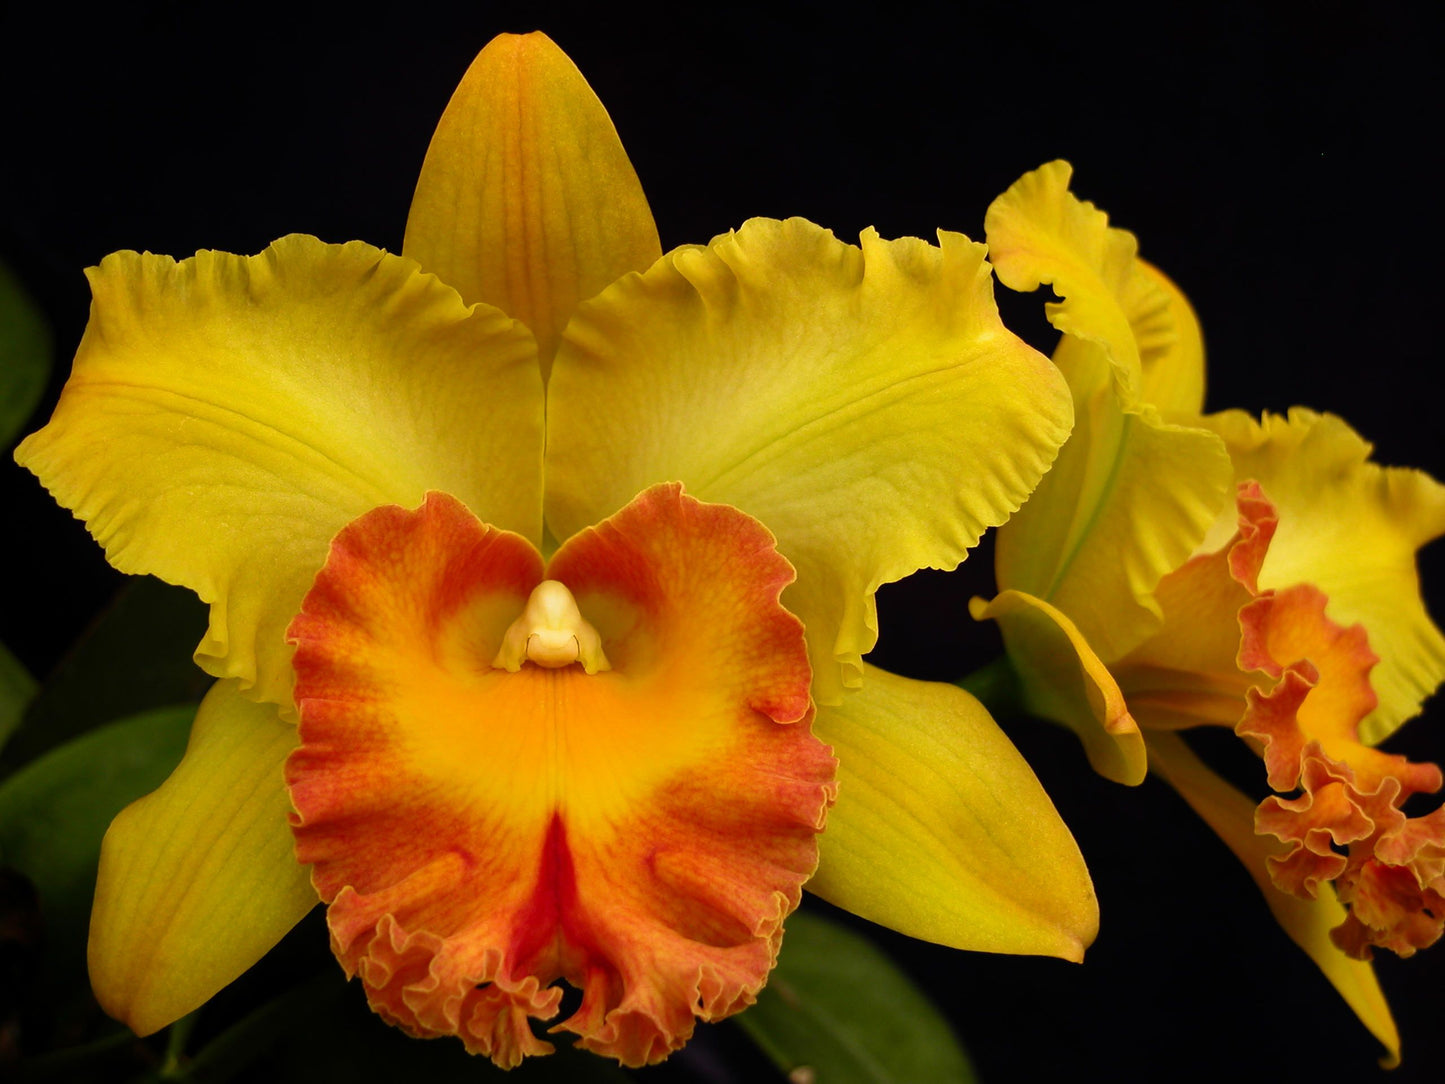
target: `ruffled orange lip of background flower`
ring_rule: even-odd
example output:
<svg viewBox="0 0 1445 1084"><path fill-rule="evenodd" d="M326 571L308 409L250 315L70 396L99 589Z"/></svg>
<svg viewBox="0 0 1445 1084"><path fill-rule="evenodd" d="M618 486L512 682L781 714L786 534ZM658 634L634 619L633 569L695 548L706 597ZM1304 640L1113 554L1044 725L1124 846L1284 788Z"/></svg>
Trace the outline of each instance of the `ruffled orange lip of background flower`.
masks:
<svg viewBox="0 0 1445 1084"><path fill-rule="evenodd" d="M975 617L997 618L1028 709L1075 729L1095 770L1116 781L1137 785L1150 770L1170 782L1242 860L1283 929L1310 956L1396 1061L1400 1039L1369 961L1373 945L1408 955L1439 938L1445 908L1445 811L1409 819L1400 804L1411 795L1440 789L1441 771L1374 748L1414 714L1445 676L1445 640L1422 606L1415 550L1445 532L1445 488L1422 472L1374 465L1370 446L1338 418L1300 408L1256 421L1238 411L1204 415L1204 353L1198 323L1180 290L1139 257L1136 239L1071 192L1069 164L1055 161L1027 174L991 206L986 221L991 255L1003 283L1027 291L1049 283L1061 299L1045 308L1061 337L1054 355L1075 396L1077 428L1031 499L998 533L998 596L970 604ZM1174 731L1201 726L1228 726L1262 753L1273 796L1258 805L1207 768Z"/></svg>
<svg viewBox="0 0 1445 1084"><path fill-rule="evenodd" d="M542 558L525 538L482 525L456 500L433 492L418 511L378 508L343 530L289 634L295 642L301 745L287 764L299 852L327 903L335 951L382 1015L419 1035L459 1033L469 1048L508 1066L551 1048L532 1035L527 1017L557 1014L563 977L584 992L582 1004L564 1024L585 1046L634 1066L658 1059L687 1040L696 1016L715 1019L750 1003L774 962L787 916L813 868L837 762L810 730L809 668L801 623L777 603L793 573L764 528L732 508L695 502L676 484L653 487L607 521L568 540L546 567L551 586L565 584L598 627L612 667L589 675L581 662L559 667L523 663L515 673L492 665L510 621L543 578Z"/></svg>

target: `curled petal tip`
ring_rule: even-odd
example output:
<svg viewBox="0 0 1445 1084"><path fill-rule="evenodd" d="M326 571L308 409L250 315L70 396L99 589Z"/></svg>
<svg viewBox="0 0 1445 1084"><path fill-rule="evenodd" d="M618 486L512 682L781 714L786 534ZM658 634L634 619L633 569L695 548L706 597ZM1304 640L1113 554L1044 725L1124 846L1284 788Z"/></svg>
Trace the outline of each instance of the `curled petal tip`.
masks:
<svg viewBox="0 0 1445 1084"><path fill-rule="evenodd" d="M819 708L817 729L839 756L839 793L823 838L819 871L808 887L828 901L908 935L964 949L1010 953L1052 955L1077 962L1098 931L1098 899L1078 848L1035 776L976 699L954 686L908 680L869 666L864 686L838 706Z"/></svg>

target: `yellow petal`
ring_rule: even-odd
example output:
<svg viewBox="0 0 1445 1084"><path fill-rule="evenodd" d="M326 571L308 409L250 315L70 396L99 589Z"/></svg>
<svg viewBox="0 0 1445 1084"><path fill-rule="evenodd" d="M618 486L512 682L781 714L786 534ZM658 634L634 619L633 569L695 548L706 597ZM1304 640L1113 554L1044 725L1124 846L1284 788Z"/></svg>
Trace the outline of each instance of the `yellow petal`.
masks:
<svg viewBox="0 0 1445 1084"><path fill-rule="evenodd" d="M433 136L411 206L403 251L458 290L466 301L490 303L526 324L536 336L545 373L550 365L559 334L577 305L628 272L644 270L661 255L657 232L639 182L606 111L573 63L547 36L539 33L495 37L473 62L453 96Z"/></svg>
<svg viewBox="0 0 1445 1084"><path fill-rule="evenodd" d="M114 820L103 841L89 945L89 963L93 988L103 1008L141 1035L150 1034L201 1005L265 954L318 902L306 868L295 861L282 764L297 742L296 729L280 720L274 708L244 700L233 682L218 682L200 706L184 759L162 787L126 808Z"/></svg>
<svg viewBox="0 0 1445 1084"><path fill-rule="evenodd" d="M1076 427L1057 460L1023 508L998 533L997 574L1000 587L1023 591L1049 602L1070 617L1100 657L1113 661L1158 629L1162 612L1153 594L1161 578L1188 558L1231 495L1230 460L1219 438L1210 431L1167 423L1147 403L1127 411L1120 401L1101 348L1078 339L1065 338L1055 357L1074 394Z"/></svg>
<svg viewBox="0 0 1445 1084"><path fill-rule="evenodd" d="M1149 285L1137 280L1137 242L1131 232L1109 227L1107 215L1088 202L1080 201L1068 190L1072 167L1065 161L1053 161L1023 176L991 204L984 218L990 257L1000 281L1014 290L1033 291L1048 283L1063 300L1045 305L1050 323L1062 332L1103 348L1123 405L1131 409L1139 403L1142 377L1139 343L1120 298L1131 290L1138 305Z"/></svg>
<svg viewBox="0 0 1445 1084"><path fill-rule="evenodd" d="M611 513L653 482L679 480L698 498L733 505L766 524L799 574L783 602L807 623L817 699L832 703L862 675L860 658L877 640L873 595L878 586L924 567L953 568L986 528L1003 521L1033 488L1068 431L1068 392L1054 367L1002 327L982 249L960 235L940 233L940 248L912 238L887 242L867 230L858 249L803 220L784 221L754 220L705 247L677 249L643 275L623 280L581 307L562 340L549 390L548 523L560 539Z"/></svg>
<svg viewBox="0 0 1445 1084"><path fill-rule="evenodd" d="M869 666L863 687L837 707L819 707L814 728L839 756L838 797L822 839L820 868L808 888L838 906L914 937L969 950L1053 955L1078 962L1098 931L1098 906L1082 855L1034 774L978 701L955 686L905 679Z"/></svg>
<svg viewBox="0 0 1445 1084"><path fill-rule="evenodd" d="M1051 323L1062 332L1096 346L1107 355L1123 407L1132 409L1141 402L1151 404L1166 415L1195 415L1202 409L1204 392L1204 350L1198 322L1183 292L1156 268L1137 257L1137 241L1130 232L1109 227L1107 215L1070 193L1071 165L1055 160L1025 175L991 205L985 219L990 255L1001 281L1014 290L1031 291L1050 283L1063 301L1045 306Z"/></svg>
<svg viewBox="0 0 1445 1084"><path fill-rule="evenodd" d="M1139 346L1142 371L1141 400L1154 406L1166 417L1195 417L1203 410L1205 394L1205 366L1203 340L1197 317L1182 291L1161 272L1146 261L1138 259L1121 301L1128 316Z"/></svg>
<svg viewBox="0 0 1445 1084"><path fill-rule="evenodd" d="M1024 176L991 206L986 220L991 254L1002 281L1014 288L1031 290L1047 282L1066 300L1048 306L1050 321L1066 333L1054 357L1074 396L1076 428L1053 468L1021 511L999 532L998 575L1000 587L1028 592L1066 612L1102 659L1115 660L1159 627L1160 611L1152 593L1159 579L1189 556L1230 496L1231 466L1219 439L1205 430L1166 423L1142 391L1167 393L1172 409L1188 404L1203 391L1203 353L1197 325L1184 297L1163 276L1137 259L1133 235L1109 227L1107 216L1070 193L1068 163L1054 162Z"/></svg>
<svg viewBox="0 0 1445 1084"><path fill-rule="evenodd" d="M1260 423L1236 410L1203 419L1225 438L1239 479L1254 478L1278 509L1279 524L1258 580L1261 590L1312 582L1329 596L1328 615L1339 625L1363 623L1380 662L1370 676L1380 704L1359 726L1361 739L1377 744L1420 710L1421 703L1445 677L1445 639L1423 607L1415 559L1416 549L1445 532L1445 487L1417 469L1383 468L1368 461L1372 446L1336 417L1294 407L1287 418L1266 414ZM1212 537L1225 533L1226 525L1216 523Z"/></svg>
<svg viewBox="0 0 1445 1084"><path fill-rule="evenodd" d="M1032 713L1069 727L1079 736L1092 767L1107 778L1129 785L1138 785L1147 773L1147 759L1142 735L1113 676L1069 617L1051 604L1022 592L1008 589L989 602L974 598L969 609L976 620L993 619L999 622L1011 663L1018 675L1024 704Z"/></svg>
<svg viewBox="0 0 1445 1084"><path fill-rule="evenodd" d="M148 573L191 588L212 605L210 627L197 652L197 662L215 677L238 678L252 696L289 707L290 652L282 637L339 527L380 503L417 504L429 488L446 488L494 523L540 539L541 384L528 332L493 308L466 308L456 294L406 260L357 242L333 247L308 237L291 235L252 258L206 251L184 261L123 251L90 272L95 304L73 371L50 424L21 444L16 457L89 527L121 572Z"/></svg>
<svg viewBox="0 0 1445 1084"><path fill-rule="evenodd" d="M1345 956L1330 940L1329 930L1343 922L1347 913L1327 885L1316 899L1305 899L1280 891L1273 885L1265 860L1287 849L1277 840L1254 833L1255 804L1208 769L1176 734L1151 732L1148 739L1150 767L1174 787L1238 858L1259 887L1271 912L1289 937L1313 960L1361 1021L1387 1049L1386 1067L1399 1063L1399 1034L1370 963Z"/></svg>
<svg viewBox="0 0 1445 1084"><path fill-rule="evenodd" d="M1197 554L1161 580L1156 595L1164 620L1158 632L1123 659L1110 662L1133 711L1146 728L1179 728L1211 723L1233 727L1246 711L1246 690L1259 682L1256 662L1245 662L1241 641L1243 608L1255 601L1258 570L1267 552L1277 521L1275 507L1253 485L1241 487L1236 500L1235 534L1215 551ZM1304 656L1289 655L1290 662Z"/></svg>

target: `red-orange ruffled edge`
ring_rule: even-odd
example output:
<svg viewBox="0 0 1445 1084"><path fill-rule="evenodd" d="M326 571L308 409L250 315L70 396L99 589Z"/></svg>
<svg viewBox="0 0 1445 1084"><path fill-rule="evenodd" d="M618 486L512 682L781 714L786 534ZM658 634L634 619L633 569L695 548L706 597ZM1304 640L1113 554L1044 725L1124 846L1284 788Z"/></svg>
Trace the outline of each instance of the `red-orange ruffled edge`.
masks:
<svg viewBox="0 0 1445 1084"><path fill-rule="evenodd" d="M716 1020L751 1003L776 958L783 924L817 862L816 837L833 796L836 761L811 731L810 676L801 625L777 600L794 573L761 525L729 506L702 504L671 483L647 490L616 515L566 541L545 572L571 589L584 616L598 629L612 669L589 675L578 666L508 672L490 667L503 633L543 575L542 559L524 538L483 525L455 499L433 492L419 509L378 508L343 529L288 635L295 643L301 745L287 764L298 850L328 908L334 951L381 1015L417 1036L452 1034L504 1067L551 1049L529 1023L558 1014L564 980L583 991L580 1007L552 1029L575 1032L580 1045L634 1066L659 1060L687 1041L697 1018Z"/></svg>
<svg viewBox="0 0 1445 1084"><path fill-rule="evenodd" d="M1344 922L1330 932L1335 944L1354 958L1370 959L1373 947L1386 947L1405 957L1439 939L1445 923L1445 809L1408 819L1400 806L1411 794L1436 792L1443 786L1440 767L1385 753L1361 742L1357 727L1378 703L1368 676L1378 661L1363 626L1340 627L1327 616L1328 597L1311 583L1259 592L1256 584L1271 532L1257 527L1274 522L1274 513L1256 482L1240 485L1241 533L1230 555L1232 576L1256 596L1240 610L1239 668L1275 679L1271 688L1250 688L1236 734L1259 743L1271 788L1278 792L1256 808L1255 831L1282 840L1289 849L1267 860L1271 878L1280 890L1311 900L1331 881L1348 911Z"/></svg>

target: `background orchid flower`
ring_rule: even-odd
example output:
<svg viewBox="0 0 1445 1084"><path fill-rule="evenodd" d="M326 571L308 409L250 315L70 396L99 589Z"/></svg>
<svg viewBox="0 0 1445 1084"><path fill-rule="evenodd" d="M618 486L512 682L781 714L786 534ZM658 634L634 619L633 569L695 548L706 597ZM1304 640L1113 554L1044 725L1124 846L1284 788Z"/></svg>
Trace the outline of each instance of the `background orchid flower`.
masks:
<svg viewBox="0 0 1445 1084"><path fill-rule="evenodd" d="M998 619L1029 710L1075 729L1097 771L1120 782L1138 783L1148 766L1173 785L1246 865L1283 928L1311 957L1396 1061L1399 1036L1368 962L1372 945L1409 955L1439 938L1445 914L1445 816L1407 817L1400 806L1411 794L1440 790L1441 770L1373 748L1413 715L1445 676L1445 641L1422 607L1414 561L1418 547L1445 532L1445 488L1419 471L1380 468L1369 461L1370 447L1338 418L1302 409L1256 421L1239 411L1203 417L1203 352L1197 324L1182 293L1136 255L1136 240L1069 192L1069 165L1057 161L1026 175L990 207L986 230L1000 280L1019 290L1050 283L1062 300L1048 306L1049 319L1063 334L1055 359L1070 380L1079 419L1074 436L1029 504L998 533L998 597L972 603L974 615ZM1175 732L1208 725L1231 727L1262 754L1272 796L1257 806L1203 764Z"/></svg>
<svg viewBox="0 0 1445 1084"><path fill-rule="evenodd" d="M89 951L95 990L108 1010L146 1034L192 1009L252 963L321 898L328 904L333 949L383 1016L418 1035L452 1034L504 1066L547 1049L528 1021L557 1015L562 977L584 992L563 1024L585 1046L633 1065L662 1059L705 1020L744 1008L763 984L829 818L814 890L865 917L955 947L1079 957L1097 928L1095 901L1079 852L1036 779L978 703L960 690L886 675L861 663L876 638L874 590L923 566L952 567L1034 487L1069 429L1068 395L1055 369L1001 326L982 247L957 234L846 245L810 222L754 220L709 244L661 253L649 210L607 115L568 59L544 36L497 38L470 68L434 136L411 209L403 255L291 235L252 258L205 251L184 262L124 251L92 270L92 318L56 414L16 455L93 532L116 568L190 586L212 609L195 661L219 680L199 711L184 761L165 785L115 820L104 847Z"/></svg>

